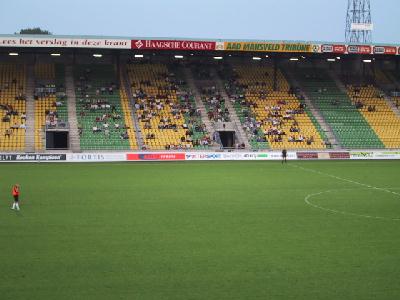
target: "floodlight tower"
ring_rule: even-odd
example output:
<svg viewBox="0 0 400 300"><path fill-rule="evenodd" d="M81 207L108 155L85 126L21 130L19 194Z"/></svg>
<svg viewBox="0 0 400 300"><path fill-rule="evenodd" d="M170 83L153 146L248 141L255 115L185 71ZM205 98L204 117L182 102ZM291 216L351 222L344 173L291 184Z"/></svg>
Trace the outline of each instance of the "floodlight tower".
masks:
<svg viewBox="0 0 400 300"><path fill-rule="evenodd" d="M370 0L348 0L347 14L346 21L346 29L345 36L346 42L351 43L372 43L372 35L373 25L371 21L371 17Z"/></svg>

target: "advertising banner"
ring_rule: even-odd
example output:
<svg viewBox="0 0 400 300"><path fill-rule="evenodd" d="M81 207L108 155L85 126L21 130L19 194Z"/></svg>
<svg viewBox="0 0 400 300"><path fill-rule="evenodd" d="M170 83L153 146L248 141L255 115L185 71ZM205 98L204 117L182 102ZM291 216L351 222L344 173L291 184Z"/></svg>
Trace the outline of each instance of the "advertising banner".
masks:
<svg viewBox="0 0 400 300"><path fill-rule="evenodd" d="M388 151L350 151L350 158L353 159L365 160L366 159L400 159L400 151L392 151L386 150Z"/></svg>
<svg viewBox="0 0 400 300"><path fill-rule="evenodd" d="M297 152L297 158L300 159L318 159L319 157L317 152Z"/></svg>
<svg viewBox="0 0 400 300"><path fill-rule="evenodd" d="M148 50L182 50L203 51L207 51L216 50L216 42L201 41L179 40L131 40L131 49Z"/></svg>
<svg viewBox="0 0 400 300"><path fill-rule="evenodd" d="M347 48L346 45L322 45L321 47L321 51L324 53L345 54Z"/></svg>
<svg viewBox="0 0 400 300"><path fill-rule="evenodd" d="M192 153L186 153L186 160L249 160L266 159L268 158L268 154L249 153L233 152L194 152Z"/></svg>
<svg viewBox="0 0 400 300"><path fill-rule="evenodd" d="M382 46L374 46L373 49L373 53L376 54L396 55L397 51L397 49L396 47Z"/></svg>
<svg viewBox="0 0 400 300"><path fill-rule="evenodd" d="M20 162L47 161L66 161L66 154L0 154L0 161Z"/></svg>
<svg viewBox="0 0 400 300"><path fill-rule="evenodd" d="M348 152L329 152L329 157L327 158L332 159L350 159L350 153Z"/></svg>
<svg viewBox="0 0 400 300"><path fill-rule="evenodd" d="M318 159L325 160L329 160L330 158L330 154L327 152L319 152L318 155Z"/></svg>
<svg viewBox="0 0 400 300"><path fill-rule="evenodd" d="M350 158L353 159L358 159L362 160L367 159L373 159L374 157L374 152L372 151L350 151Z"/></svg>
<svg viewBox="0 0 400 300"><path fill-rule="evenodd" d="M375 151L374 154L373 158L376 159L400 159L400 151Z"/></svg>
<svg viewBox="0 0 400 300"><path fill-rule="evenodd" d="M67 161L70 162L106 162L121 161L125 161L126 159L126 154L124 153L70 153L72 154L67 154Z"/></svg>
<svg viewBox="0 0 400 300"><path fill-rule="evenodd" d="M101 152L93 153L78 153L56 154L8 154L6 153L0 154L0 162L123 162L128 161L132 162L137 161L265 161L282 160L281 151L257 152L194 152L152 152L148 153L144 152L114 152L105 153ZM377 151L369 150L358 150L356 151L342 151L330 152L326 151L314 152L310 152L304 151L300 152L288 151L287 156L287 160L310 160L314 159L325 160L341 160L345 159L360 160L400 159L400 151L392 150L381 150Z"/></svg>
<svg viewBox="0 0 400 300"><path fill-rule="evenodd" d="M68 38L56 38L49 36L48 38L22 37L0 37L0 47L40 47L63 48L94 48L117 49L130 49L131 45L130 40L114 39L90 39Z"/></svg>
<svg viewBox="0 0 400 300"><path fill-rule="evenodd" d="M322 49L321 45L319 44L313 44L312 47L312 52L317 53L321 53Z"/></svg>
<svg viewBox="0 0 400 300"><path fill-rule="evenodd" d="M251 51L260 52L281 52L298 53L313 52L313 44L295 43L279 43L257 42L224 42L224 51L246 51L253 52Z"/></svg>
<svg viewBox="0 0 400 300"><path fill-rule="evenodd" d="M186 156L185 157L185 153L129 153L127 154L126 155L126 160L129 161L180 161L185 160Z"/></svg>
<svg viewBox="0 0 400 300"><path fill-rule="evenodd" d="M216 160L214 161L223 160L236 160L240 161L247 160L278 160L282 159L282 155L280 151L272 152L186 152L186 160L211 160L209 161ZM296 159L297 157L295 152L287 152L287 159Z"/></svg>
<svg viewBox="0 0 400 300"><path fill-rule="evenodd" d="M372 46L366 45L349 45L347 48L347 52L350 54L371 54L372 52Z"/></svg>
<svg viewBox="0 0 400 300"><path fill-rule="evenodd" d="M224 49L224 42L216 42L216 50L223 51Z"/></svg>

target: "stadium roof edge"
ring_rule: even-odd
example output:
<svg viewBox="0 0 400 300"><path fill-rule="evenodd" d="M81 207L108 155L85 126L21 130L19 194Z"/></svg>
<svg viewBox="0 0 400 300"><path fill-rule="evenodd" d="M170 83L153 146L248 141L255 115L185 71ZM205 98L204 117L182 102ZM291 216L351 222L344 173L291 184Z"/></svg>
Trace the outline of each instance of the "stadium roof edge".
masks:
<svg viewBox="0 0 400 300"><path fill-rule="evenodd" d="M0 34L0 38L10 37L15 38L21 37L22 38L62 38L85 39L99 39L122 40L179 40L194 41L217 42L249 42L272 43L288 43L311 44L335 44L358 45L363 45L386 46L400 46L399 44L379 43L348 43L344 41L319 41L297 40L284 40L242 39L206 38L199 38L177 37L145 37L123 36L111 36L89 35L49 35L27 34Z"/></svg>

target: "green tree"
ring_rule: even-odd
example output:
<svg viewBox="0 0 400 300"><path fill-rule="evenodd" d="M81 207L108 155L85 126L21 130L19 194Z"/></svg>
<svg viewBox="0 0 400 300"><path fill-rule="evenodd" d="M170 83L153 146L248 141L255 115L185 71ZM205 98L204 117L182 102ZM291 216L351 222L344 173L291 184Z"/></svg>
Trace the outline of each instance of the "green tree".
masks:
<svg viewBox="0 0 400 300"><path fill-rule="evenodd" d="M40 27L37 27L33 28L29 28L21 29L18 34L38 34L51 35L52 33L50 31L42 29Z"/></svg>

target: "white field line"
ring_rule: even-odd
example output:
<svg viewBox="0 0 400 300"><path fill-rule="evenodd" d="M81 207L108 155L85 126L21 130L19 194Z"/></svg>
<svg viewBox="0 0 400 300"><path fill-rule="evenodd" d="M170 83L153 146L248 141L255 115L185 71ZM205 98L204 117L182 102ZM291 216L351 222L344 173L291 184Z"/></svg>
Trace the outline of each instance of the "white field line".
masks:
<svg viewBox="0 0 400 300"><path fill-rule="evenodd" d="M344 178L327 173L321 172L313 169L307 168L293 164L289 164L292 166L301 169L305 171L312 172L321 175L330 177L338 180L343 181L357 185L363 186L369 188L377 190L380 190L389 193L399 196L400 196L400 193L388 190L387 188L383 188L377 187L363 183Z"/></svg>
<svg viewBox="0 0 400 300"><path fill-rule="evenodd" d="M343 211L341 211L324 207L315 204L310 201L310 197L311 198L315 196L336 191L349 190L356 190L354 189L349 188L347 189L336 189L328 190L320 192L307 195L304 200L307 204L315 208L333 213L353 216L367 218L372 219L389 220L396 221L400 221L400 218L392 218L377 216L373 216L369 215L359 214ZM400 189L398 188L389 188L392 189Z"/></svg>

